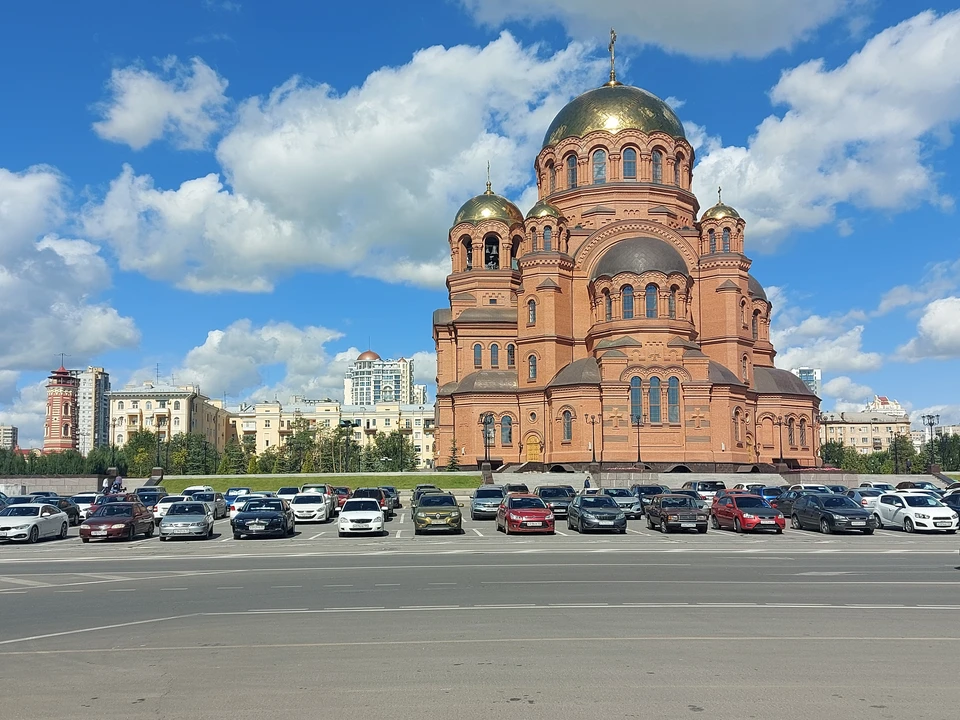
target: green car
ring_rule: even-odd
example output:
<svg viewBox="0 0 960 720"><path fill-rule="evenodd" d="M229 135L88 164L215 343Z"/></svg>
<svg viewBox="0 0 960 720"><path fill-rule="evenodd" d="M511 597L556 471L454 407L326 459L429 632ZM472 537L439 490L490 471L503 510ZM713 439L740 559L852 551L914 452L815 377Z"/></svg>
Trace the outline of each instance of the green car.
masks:
<svg viewBox="0 0 960 720"><path fill-rule="evenodd" d="M421 496L413 515L415 536L432 531L451 531L458 534L462 533L462 514L460 510L463 504L458 504L455 497L448 493L428 493Z"/></svg>

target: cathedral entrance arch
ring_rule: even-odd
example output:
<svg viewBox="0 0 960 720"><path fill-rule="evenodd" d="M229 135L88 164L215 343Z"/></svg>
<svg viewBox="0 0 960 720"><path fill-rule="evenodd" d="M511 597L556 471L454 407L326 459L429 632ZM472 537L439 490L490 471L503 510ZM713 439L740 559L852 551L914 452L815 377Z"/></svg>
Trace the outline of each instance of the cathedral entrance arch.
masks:
<svg viewBox="0 0 960 720"><path fill-rule="evenodd" d="M526 449L526 462L542 462L542 443L538 435L534 434L530 434L526 439L525 445Z"/></svg>

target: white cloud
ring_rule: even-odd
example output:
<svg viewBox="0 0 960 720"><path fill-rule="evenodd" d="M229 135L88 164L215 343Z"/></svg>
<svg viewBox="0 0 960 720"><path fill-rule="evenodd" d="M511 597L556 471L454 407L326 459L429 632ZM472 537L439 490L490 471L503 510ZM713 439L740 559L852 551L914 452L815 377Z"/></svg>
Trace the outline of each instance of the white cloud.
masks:
<svg viewBox="0 0 960 720"><path fill-rule="evenodd" d="M0 424L17 426L18 430L18 443L21 448L42 448L43 444L46 403L46 379L37 383L21 388L9 403L0 404Z"/></svg>
<svg viewBox="0 0 960 720"><path fill-rule="evenodd" d="M750 237L761 245L773 246L795 229L810 229L834 222L838 204L849 203L861 208L897 212L924 202L943 208L952 207L952 198L941 195L929 155L932 147L949 140L949 127L960 119L960 10L940 16L928 11L878 34L841 66L830 70L823 60L813 60L784 73L770 94L774 103L786 107L784 114L767 116L745 147L711 148L696 166L694 190L708 198L718 184L723 186L725 199L739 209L750 224ZM840 234L854 228L841 222Z"/></svg>
<svg viewBox="0 0 960 720"><path fill-rule="evenodd" d="M834 412L854 412L862 410L865 404L874 398L875 393L871 387L854 382L849 376L839 376L830 380L823 385L822 392L825 397L834 399Z"/></svg>
<svg viewBox="0 0 960 720"><path fill-rule="evenodd" d="M621 38L659 46L669 51L700 57L725 58L734 56L761 57L777 49L788 48L808 37L819 27L861 3L856 0L740 0L736 2L704 2L700 0L674 0L668 3L632 0L461 0L462 4L482 23L493 25L515 20L538 22L547 19L558 19L572 36L584 38L603 38L613 25Z"/></svg>
<svg viewBox="0 0 960 720"><path fill-rule="evenodd" d="M414 363L414 379L417 384L426 384L428 388L428 394L432 394L435 390L436 386L437 368L437 357L435 351L418 351L411 356Z"/></svg>
<svg viewBox="0 0 960 720"><path fill-rule="evenodd" d="M919 409L910 411L910 419L914 429L922 429L928 433L925 437L929 437L929 429L922 423L922 415L940 415L939 425L955 425L960 424L960 405L956 404L939 404L929 406Z"/></svg>
<svg viewBox="0 0 960 720"><path fill-rule="evenodd" d="M950 359L960 357L960 297L951 296L933 301L926 306L918 323L917 336L898 349L898 355L906 360L938 359Z"/></svg>
<svg viewBox="0 0 960 720"><path fill-rule="evenodd" d="M157 189L149 176L137 176L129 167L113 182L104 201L86 209L86 230L112 245L122 266L197 291L267 291L284 272L309 268L335 269L385 280L431 286L441 285L450 268L446 233L460 203L483 190L487 160L491 161L495 191L528 197L530 159L538 152L544 129L566 101L602 74L603 60L589 60L587 48L575 43L549 56L536 46L524 48L507 33L483 47L434 47L417 52L406 66L376 70L361 85L344 93L294 77L264 98L252 98L240 104L237 122L216 150L227 182L214 174L186 182L174 190Z"/></svg>
<svg viewBox="0 0 960 720"><path fill-rule="evenodd" d="M884 294L874 314L882 315L900 307L922 304L946 295L957 287L960 274L960 261L953 262L942 262L932 265L919 282L913 284L896 286Z"/></svg>
<svg viewBox="0 0 960 720"><path fill-rule="evenodd" d="M93 124L94 131L103 139L126 144L137 151L167 135L175 146L184 149L201 149L218 129L228 101L225 93L228 82L198 58L193 58L188 66L180 62L174 55L162 60L159 73L137 66L114 69L106 86L111 96L97 107L102 119Z"/></svg>

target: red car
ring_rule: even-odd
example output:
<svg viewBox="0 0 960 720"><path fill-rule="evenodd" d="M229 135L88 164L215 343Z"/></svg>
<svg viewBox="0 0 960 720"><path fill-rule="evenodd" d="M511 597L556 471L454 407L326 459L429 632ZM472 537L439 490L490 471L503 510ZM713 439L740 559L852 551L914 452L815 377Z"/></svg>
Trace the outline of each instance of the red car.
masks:
<svg viewBox="0 0 960 720"><path fill-rule="evenodd" d="M141 503L140 497L134 493L121 493L119 494L102 494L97 496L91 504L88 510L88 517L94 513L98 508L105 504L121 502L130 502Z"/></svg>
<svg viewBox="0 0 960 720"><path fill-rule="evenodd" d="M343 507L344 503L352 496L352 492L350 488L345 486L334 486L333 489L338 498L338 509Z"/></svg>
<svg viewBox="0 0 960 720"><path fill-rule="evenodd" d="M555 530L555 517L553 512L540 497L532 494L522 493L509 493L499 505L496 521L498 531L502 529L506 534L528 532L553 534Z"/></svg>
<svg viewBox="0 0 960 720"><path fill-rule="evenodd" d="M750 491L745 489L724 489L719 491L713 496L711 507L711 513L713 507L716 507L717 503L721 498L731 496L737 495L754 494Z"/></svg>
<svg viewBox="0 0 960 720"><path fill-rule="evenodd" d="M80 538L85 544L92 539L118 539L133 540L137 535L142 533L148 538L153 536L155 528L154 514L139 502L112 502L103 505L89 516L80 526Z"/></svg>
<svg viewBox="0 0 960 720"><path fill-rule="evenodd" d="M738 494L721 497L713 507L711 515L713 529L720 529L728 526L739 533L757 530L775 530L778 534L783 532L786 522L783 513L772 507L760 496L749 494Z"/></svg>

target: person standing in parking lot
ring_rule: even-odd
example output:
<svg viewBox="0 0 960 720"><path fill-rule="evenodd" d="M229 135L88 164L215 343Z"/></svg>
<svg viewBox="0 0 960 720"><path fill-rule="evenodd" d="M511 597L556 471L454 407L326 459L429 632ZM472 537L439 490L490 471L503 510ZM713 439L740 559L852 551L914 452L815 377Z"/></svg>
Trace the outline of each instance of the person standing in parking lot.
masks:
<svg viewBox="0 0 960 720"><path fill-rule="evenodd" d="M590 478L591 477L587 476L584 481L583 487L584 489L588 489L591 487Z"/></svg>
<svg viewBox="0 0 960 720"><path fill-rule="evenodd" d="M105 494L109 491L110 486L110 482L108 477L104 477L101 487L102 493Z"/></svg>

